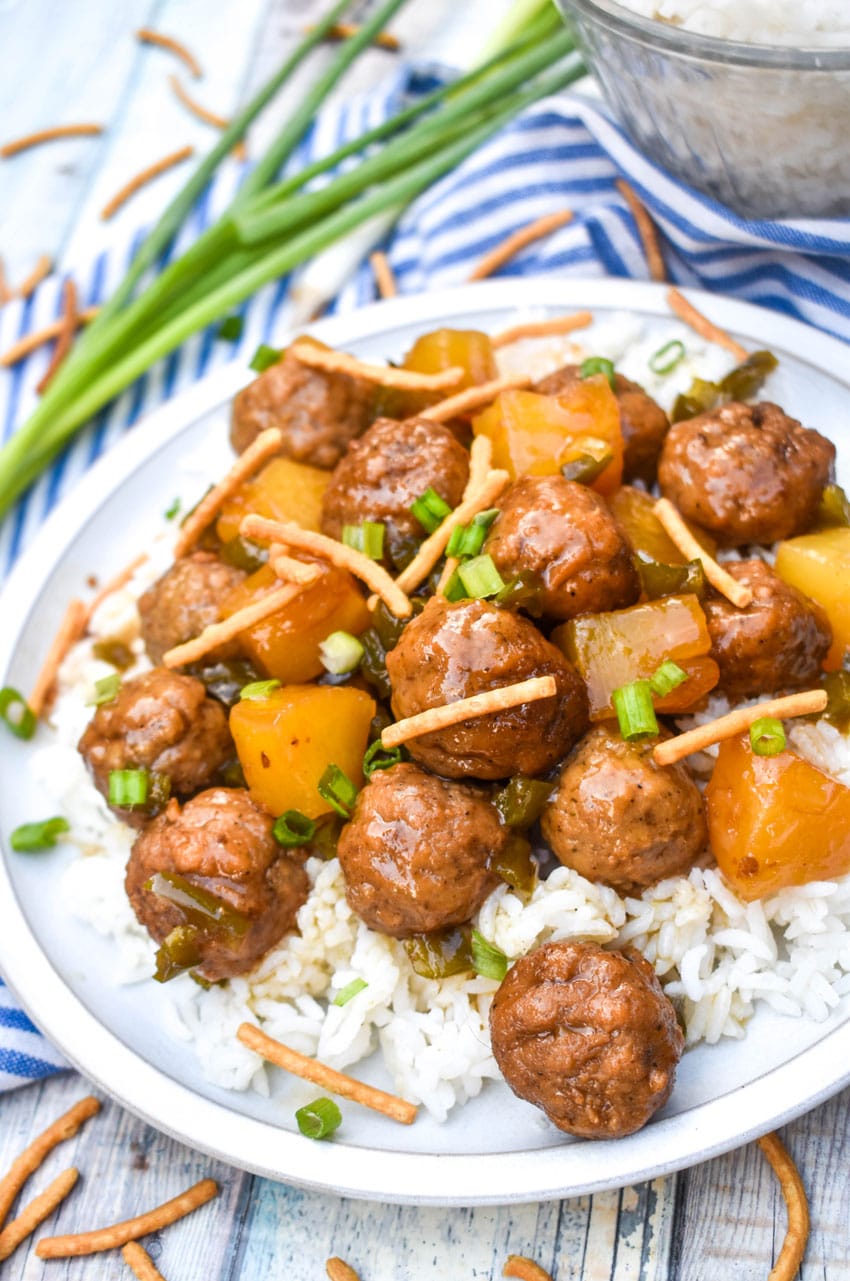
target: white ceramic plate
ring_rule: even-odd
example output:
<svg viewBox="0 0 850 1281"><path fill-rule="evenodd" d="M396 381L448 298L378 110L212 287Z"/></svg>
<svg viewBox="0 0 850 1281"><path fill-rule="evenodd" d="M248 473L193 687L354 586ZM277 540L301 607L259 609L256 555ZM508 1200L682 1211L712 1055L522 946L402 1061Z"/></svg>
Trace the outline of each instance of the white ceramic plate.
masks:
<svg viewBox="0 0 850 1281"><path fill-rule="evenodd" d="M58 849L40 857L7 854L0 862L0 966L37 1024L87 1077L151 1124L210 1154L272 1178L358 1197L441 1205L522 1202L573 1195L654 1177L734 1148L812 1107L850 1082L850 1001L822 1024L759 1012L743 1040L690 1050L682 1063L673 1100L653 1122L633 1137L609 1142L568 1141L503 1086L491 1085L441 1127L424 1116L408 1129L349 1105L340 1137L329 1143L313 1143L297 1134L293 1120L293 1085L279 1073L271 1099L219 1090L205 1082L190 1051L168 1034L161 1013L162 991L151 982L121 989L112 984L110 946L67 915L56 888L66 853ZM131 560L181 486L180 461L203 447L212 470L225 463L228 401L251 374L230 367L208 378L151 416L84 477L43 528L2 593L1 683L27 690L69 597L82 591L89 572L105 578ZM388 302L314 326L316 336L370 359L399 358L417 334L444 324L498 331L533 306L551 314L588 307L600 318L622 310L645 317L650 325L670 324L662 287L621 281L514 281L485 283L456 291ZM703 308L749 346L770 347L781 359L768 391L785 408L838 442L845 465L850 455L850 388L834 374L846 366L846 347L810 328L748 305L705 295ZM0 738L0 838L43 810L26 766L31 748L4 734ZM370 1067L369 1079L388 1085L379 1067Z"/></svg>

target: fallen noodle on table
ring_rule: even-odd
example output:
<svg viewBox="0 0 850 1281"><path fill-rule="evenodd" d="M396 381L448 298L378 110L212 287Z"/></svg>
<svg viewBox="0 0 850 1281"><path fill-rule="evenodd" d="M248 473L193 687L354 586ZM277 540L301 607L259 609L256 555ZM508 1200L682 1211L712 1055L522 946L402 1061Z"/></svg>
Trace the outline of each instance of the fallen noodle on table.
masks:
<svg viewBox="0 0 850 1281"><path fill-rule="evenodd" d="M75 1136L83 1125L100 1111L101 1105L96 1097L90 1096L81 1100L42 1132L13 1163L10 1169L0 1182L0 1228L1 1230L16 1198L26 1182L40 1167L55 1147Z"/></svg>
<svg viewBox="0 0 850 1281"><path fill-rule="evenodd" d="M40 1239L35 1251L39 1258L50 1259L82 1256L119 1248L131 1241L157 1232L198 1209L218 1195L219 1185L212 1179L204 1179L169 1201L141 1215L104 1228L82 1233Z"/></svg>

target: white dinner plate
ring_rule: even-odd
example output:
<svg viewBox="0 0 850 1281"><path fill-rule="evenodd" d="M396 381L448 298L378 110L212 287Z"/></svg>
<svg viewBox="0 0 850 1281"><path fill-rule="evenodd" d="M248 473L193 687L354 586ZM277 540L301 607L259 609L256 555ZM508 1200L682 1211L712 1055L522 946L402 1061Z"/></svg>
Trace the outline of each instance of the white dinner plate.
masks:
<svg viewBox="0 0 850 1281"><path fill-rule="evenodd" d="M573 1195L648 1179L735 1148L816 1105L850 1082L850 999L823 1024L758 1011L743 1039L687 1051L670 1104L646 1128L617 1141L569 1141L503 1085L491 1084L441 1126L423 1115L409 1128L349 1105L343 1128L333 1142L311 1143L295 1130L290 1080L276 1072L272 1097L223 1091L206 1083L190 1051L170 1034L162 1014L163 991L151 981L120 989L113 983L110 944L68 915L57 888L68 849L30 857L9 852L8 833L43 810L27 764L34 746L0 735L0 836L6 851L0 861L0 966L37 1025L97 1085L154 1126L232 1164L287 1182L364 1198L445 1205L522 1202ZM225 467L228 400L252 375L230 366L206 379L147 418L88 473L47 522L16 568L1 597L0 683L28 690L68 599L82 592L92 571L104 579L131 560L181 487L189 499L180 460L204 450L211 470ZM368 359L398 359L417 335L442 324L499 331L531 307L550 315L587 307L600 319L622 310L670 327L663 287L617 280L578 282L549 279L486 282L454 291L394 300L314 325L314 335ZM749 346L769 347L781 360L768 388L772 399L837 442L845 470L850 456L850 387L839 377L847 362L847 347L793 320L718 296L695 296L697 304ZM370 1064L364 1076L389 1086L380 1065Z"/></svg>

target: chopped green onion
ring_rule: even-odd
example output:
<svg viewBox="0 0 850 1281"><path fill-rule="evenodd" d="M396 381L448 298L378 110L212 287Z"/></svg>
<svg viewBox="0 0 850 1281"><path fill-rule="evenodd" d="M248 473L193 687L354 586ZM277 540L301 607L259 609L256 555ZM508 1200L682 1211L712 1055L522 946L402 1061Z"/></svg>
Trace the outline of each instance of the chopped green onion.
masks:
<svg viewBox="0 0 850 1281"><path fill-rule="evenodd" d="M471 937L471 948L473 965L475 972L482 976L501 982L507 973L508 965L508 959L505 953L499 948L487 941L477 929L473 929Z"/></svg>
<svg viewBox="0 0 850 1281"><path fill-rule="evenodd" d="M658 734L659 729L653 705L651 686L649 680L637 680L614 690L612 697L622 737L627 741L637 740L645 736Z"/></svg>
<svg viewBox="0 0 850 1281"><path fill-rule="evenodd" d="M783 725L779 719L771 717L764 717L755 721L750 727L749 733L752 750L756 755L770 757L780 754L786 748L786 737Z"/></svg>
<svg viewBox="0 0 850 1281"><path fill-rule="evenodd" d="M453 508L430 486L410 507L410 511L429 534L433 533L451 512Z"/></svg>
<svg viewBox="0 0 850 1281"><path fill-rule="evenodd" d="M170 505L163 515L166 520L173 521L177 516L181 509L181 499L178 497L173 499Z"/></svg>
<svg viewBox="0 0 850 1281"><path fill-rule="evenodd" d="M116 672L97 680L94 687L94 697L86 702L86 706L102 706L115 700L119 691L121 683L120 674Z"/></svg>
<svg viewBox="0 0 850 1281"><path fill-rule="evenodd" d="M458 571L455 570L445 587L443 593L445 599L451 603L466 599L468 595L460 578Z"/></svg>
<svg viewBox="0 0 850 1281"><path fill-rule="evenodd" d="M660 697L664 697L688 679L688 673L672 660L668 658L658 667L650 679L650 686L652 693Z"/></svg>
<svg viewBox="0 0 850 1281"><path fill-rule="evenodd" d="M318 786L319 795L330 804L337 814L346 819L350 818L352 809L357 798L358 790L356 786L340 767L335 764L330 764L325 770L320 779Z"/></svg>
<svg viewBox="0 0 850 1281"><path fill-rule="evenodd" d="M124 770L110 770L108 782L108 803L119 808L128 808L144 805L148 799L151 775L144 769L126 769Z"/></svg>
<svg viewBox="0 0 850 1281"><path fill-rule="evenodd" d="M63 817L54 817L43 821L27 823L19 826L10 834L10 844L12 849L18 852L35 852L54 847L58 836L70 831L70 823Z"/></svg>
<svg viewBox="0 0 850 1281"><path fill-rule="evenodd" d="M332 633L319 645L320 660L327 671L335 675L342 675L352 672L359 666L364 654L364 647L358 638L347 632L339 630Z"/></svg>
<svg viewBox="0 0 850 1281"><path fill-rule="evenodd" d="M242 687L240 694L240 701L262 701L266 699L276 690L281 687L281 681L277 679L271 679L252 682Z"/></svg>
<svg viewBox="0 0 850 1281"><path fill-rule="evenodd" d="M484 599L496 595L504 589L505 584L490 555L479 555L458 566L457 573L461 583L469 596L476 599Z"/></svg>
<svg viewBox="0 0 850 1281"><path fill-rule="evenodd" d="M277 349L265 344L260 344L250 362L249 367L254 371L261 374L281 360L283 353L283 349Z"/></svg>
<svg viewBox="0 0 850 1281"><path fill-rule="evenodd" d="M242 315L235 314L225 318L219 327L216 335L219 339L232 342L238 342L242 335L244 327L244 319Z"/></svg>
<svg viewBox="0 0 850 1281"><path fill-rule="evenodd" d="M679 340L671 340L660 347L650 358L648 363L651 371L658 375L665 376L672 372L681 362L685 358L686 350L684 344Z"/></svg>
<svg viewBox="0 0 850 1281"><path fill-rule="evenodd" d="M405 760L405 753L403 747L385 748L379 738L374 741L364 755L362 768L364 776L368 779L377 771L389 769Z"/></svg>
<svg viewBox="0 0 850 1281"><path fill-rule="evenodd" d="M30 740L35 733L38 720L21 693L12 687L4 687L0 692L0 716L12 733L21 740Z"/></svg>
<svg viewBox="0 0 850 1281"><path fill-rule="evenodd" d="M347 1004L357 995L368 987L368 983L363 979L358 977L353 980L338 992L333 1001L333 1005L343 1007Z"/></svg>
<svg viewBox="0 0 850 1281"><path fill-rule="evenodd" d="M512 778L504 788L495 795L493 803L507 827L528 828L540 817L547 802L552 793L554 784L550 781L529 778L518 774Z"/></svg>
<svg viewBox="0 0 850 1281"><path fill-rule="evenodd" d="M580 369L580 377L584 379L600 374L605 376L612 390L615 390L615 366L611 360L600 357L590 357L582 362Z"/></svg>
<svg viewBox="0 0 850 1281"><path fill-rule="evenodd" d="M380 522L365 521L359 525L343 525L341 542L375 561L380 561L383 556L385 525Z"/></svg>
<svg viewBox="0 0 850 1281"><path fill-rule="evenodd" d="M342 1115L338 1106L333 1100L326 1098L319 1098L312 1103L304 1106L296 1111L295 1116L301 1134L311 1139L318 1140L325 1139L334 1133L339 1127L342 1121Z"/></svg>
<svg viewBox="0 0 850 1281"><path fill-rule="evenodd" d="M273 826L273 837L281 845L287 848L294 848L303 846L310 843L316 832L316 823L298 810L288 810L278 817Z"/></svg>
<svg viewBox="0 0 850 1281"><path fill-rule="evenodd" d="M477 514L469 524L457 526L453 529L445 552L448 557L463 558L476 556L480 553L489 530L499 514L499 510L494 508Z"/></svg>

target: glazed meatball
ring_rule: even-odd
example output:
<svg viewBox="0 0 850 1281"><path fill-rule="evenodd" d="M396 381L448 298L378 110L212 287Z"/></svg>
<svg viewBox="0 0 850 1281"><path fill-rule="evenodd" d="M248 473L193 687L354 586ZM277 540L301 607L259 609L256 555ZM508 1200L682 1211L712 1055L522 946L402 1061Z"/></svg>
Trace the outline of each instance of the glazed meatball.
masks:
<svg viewBox="0 0 850 1281"><path fill-rule="evenodd" d="M349 443L364 431L373 417L374 387L360 379L344 374L312 369L288 355L262 373L236 396L233 403L231 426L231 442L236 453L242 453L264 429L278 428L284 437L280 455L302 463L331 470L343 455Z"/></svg>
<svg viewBox="0 0 850 1281"><path fill-rule="evenodd" d="M407 746L413 758L430 769L451 778L470 777L491 780L518 774L535 775L548 770L562 758L587 726L588 712L585 685L569 662L528 620L479 599L448 604L443 598L432 598L422 613L406 627L397 646L387 656L387 668L392 688L392 712L399 719L482 692L538 676L553 675L558 686L555 696L479 717L413 739Z"/></svg>
<svg viewBox="0 0 850 1281"><path fill-rule="evenodd" d="M684 1045L673 1006L663 992L651 966L634 950L607 952L594 943L570 941L548 942L513 965L496 993L490 1015L493 1054L506 1081L515 1094L541 1108L558 1129L582 1138L618 1138L638 1131L669 1098Z"/></svg>
<svg viewBox="0 0 850 1281"><path fill-rule="evenodd" d="M753 591L753 601L746 609L738 609L722 596L714 595L703 604L712 644L711 655L720 667L719 690L732 699L752 698L763 693L806 688L816 684L821 674L823 661L831 645L832 633L828 619L822 607L785 582L763 561L757 558L723 565L726 571Z"/></svg>
<svg viewBox="0 0 850 1281"><path fill-rule="evenodd" d="M226 713L220 703L208 697L200 680L158 667L121 685L115 699L98 707L77 745L99 791L108 799L111 770L143 769L168 777L172 793L186 797L209 786L218 772L235 754ZM145 812L116 808L115 812L132 826L142 826L150 815Z"/></svg>
<svg viewBox="0 0 850 1281"><path fill-rule="evenodd" d="M159 664L168 650L197 636L209 625L218 621L220 605L224 597L246 578L244 571L226 564L210 553L201 551L175 562L167 572L142 595L138 603L142 635L148 656L154 664ZM239 657L241 652L238 642L234 640L212 651L207 661L214 662Z"/></svg>
<svg viewBox="0 0 850 1281"><path fill-rule="evenodd" d="M616 609L634 604L640 593L640 581L626 535L601 498L585 486L554 476L524 476L511 486L498 505L501 510L484 547L506 580L523 573L533 573L542 584L540 606L544 615L564 621L581 614Z"/></svg>
<svg viewBox="0 0 850 1281"><path fill-rule="evenodd" d="M562 769L554 795L545 808L541 820L543 836L560 862L592 881L601 881L623 894L637 894L666 877L686 873L707 847L707 825L702 797L685 763L659 767L652 757L653 742L625 742L614 728L599 724L584 737Z"/></svg>
<svg viewBox="0 0 850 1281"><path fill-rule="evenodd" d="M832 476L836 448L821 435L787 416L777 405L767 402L751 405L734 402L672 426L661 453L658 476L661 490L679 509L684 517L709 531L723 547L749 543L767 544L804 532L813 521L824 486Z"/></svg>
<svg viewBox="0 0 850 1281"><path fill-rule="evenodd" d="M310 885L303 867L279 846L272 835L273 818L261 811L245 790L217 788L199 794L182 808L172 799L165 812L148 825L134 842L124 884L136 917L158 944L174 929L188 922L181 908L145 885L156 873L176 875L216 898L244 919L244 933L218 925L201 932L199 939L200 960L196 972L212 982L246 972L295 925L297 911L306 899Z"/></svg>
<svg viewBox="0 0 850 1281"><path fill-rule="evenodd" d="M506 831L489 800L472 786L437 778L413 764L406 763L375 773L358 798L351 821L344 827L337 849L346 882L346 897L351 907L372 929L399 939L467 922L499 882L489 866L504 844Z"/></svg>
<svg viewBox="0 0 850 1281"><path fill-rule="evenodd" d="M641 386L617 372L614 377L614 392L619 406L621 426L624 440L624 480L639 479L651 486L655 480L659 453L670 425L667 415ZM534 388L537 393L554 396L566 393L581 380L580 365L567 365L539 381Z"/></svg>
<svg viewBox="0 0 850 1281"><path fill-rule="evenodd" d="M323 500L322 531L339 539L344 525L375 521L385 524L385 547L391 560L411 538L422 539L426 534L410 509L411 505L431 486L452 508L459 503L468 479L469 459L467 452L444 425L424 419L395 420L379 419L349 450L336 468Z"/></svg>

